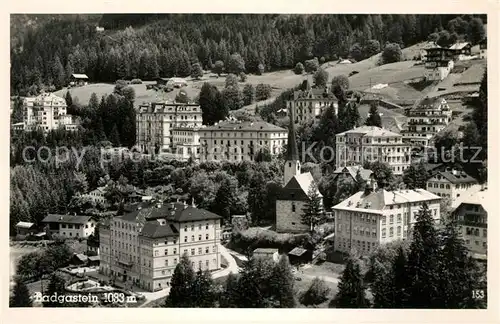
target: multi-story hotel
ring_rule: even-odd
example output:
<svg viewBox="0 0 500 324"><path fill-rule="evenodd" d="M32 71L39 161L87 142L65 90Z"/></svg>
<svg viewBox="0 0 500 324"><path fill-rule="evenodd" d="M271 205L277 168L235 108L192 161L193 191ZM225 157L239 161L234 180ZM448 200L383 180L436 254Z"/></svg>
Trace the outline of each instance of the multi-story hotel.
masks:
<svg viewBox="0 0 500 324"><path fill-rule="evenodd" d="M293 99L286 102L287 111L294 109L295 118L295 122L298 123L304 122L315 118L319 118L322 114L329 106L334 105L336 115L338 111L338 100L333 93L329 91L328 87L322 88L311 88L308 81L306 90L299 90L294 92Z"/></svg>
<svg viewBox="0 0 500 324"><path fill-rule="evenodd" d="M355 194L333 207L335 215L335 250L340 252L349 253L353 248L362 254L368 254L382 244L397 240L410 238L410 231L423 204L427 204L436 223L440 222L440 197L422 189L387 191L383 189L378 190L374 186Z"/></svg>
<svg viewBox="0 0 500 324"><path fill-rule="evenodd" d="M409 109L406 113L408 122L406 127L401 132L402 135L405 142L426 147L432 144L430 142L435 135L446 127L450 122L452 118L452 111L447 103L445 99L433 98L425 98L416 107Z"/></svg>
<svg viewBox="0 0 500 324"><path fill-rule="evenodd" d="M403 143L403 137L399 134L374 126L362 126L336 135L336 168L352 165L364 164L366 162L373 162L378 161L386 163L392 168L394 174L402 174L404 170L410 166L410 155L411 149L410 145Z"/></svg>
<svg viewBox="0 0 500 324"><path fill-rule="evenodd" d="M56 129L63 128L69 131L73 131L77 129L77 125L71 115L67 115L67 105L65 99L59 97L51 93L43 93L36 97L25 98L23 102L23 129L29 131L40 129L45 132Z"/></svg>
<svg viewBox="0 0 500 324"><path fill-rule="evenodd" d="M132 284L151 291L156 291L169 287L173 272L182 255L187 254L191 261L194 269L207 269L211 271L219 269L221 264L220 249L220 216L202 209L182 203L152 203L148 205L142 203L132 206L136 208L126 208L126 213L110 220L108 229L104 225L100 230L100 250L101 256L100 272L128 285Z"/></svg>
<svg viewBox="0 0 500 324"><path fill-rule="evenodd" d="M453 169L451 170L438 172L427 181L427 190L441 197L450 199L451 205L453 205L456 200L470 192L479 190L480 188L478 181L463 171Z"/></svg>
<svg viewBox="0 0 500 324"><path fill-rule="evenodd" d="M200 106L195 104L170 103L166 102L159 102L139 106L139 111L136 117L137 136L136 144L142 152L152 153L157 148L164 152L173 152L173 129L179 127L186 127L191 126L196 127L202 125L202 114Z"/></svg>
<svg viewBox="0 0 500 324"><path fill-rule="evenodd" d="M452 214L458 225L466 246L475 258L485 259L487 255L487 217L489 206L487 194L487 188L464 197L461 202Z"/></svg>
<svg viewBox="0 0 500 324"><path fill-rule="evenodd" d="M206 126L202 125L203 126L182 126L176 127L172 129L172 135L173 149L175 153L176 158L182 160L188 160L190 157L196 160L199 159L201 150L200 139L200 130L204 130Z"/></svg>
<svg viewBox="0 0 500 324"><path fill-rule="evenodd" d="M254 161L258 153L267 151L272 155L276 155L280 153L287 142L287 130L272 124L266 122L260 121L251 122L247 121L226 120L200 130L201 153L200 157L200 161Z"/></svg>
<svg viewBox="0 0 500 324"><path fill-rule="evenodd" d="M433 81L441 81L447 77L454 66L454 62L456 51L452 49L445 48L439 47L434 48L426 48L426 56L424 77L428 80Z"/></svg>

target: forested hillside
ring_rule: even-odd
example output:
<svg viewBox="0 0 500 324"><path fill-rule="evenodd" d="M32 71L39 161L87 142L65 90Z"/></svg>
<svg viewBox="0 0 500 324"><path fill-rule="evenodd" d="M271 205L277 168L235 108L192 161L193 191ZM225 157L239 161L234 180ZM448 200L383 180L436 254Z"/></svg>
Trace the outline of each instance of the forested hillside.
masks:
<svg viewBox="0 0 500 324"><path fill-rule="evenodd" d="M244 61L246 73L259 73L259 64L263 65L265 71L294 67L296 63L315 57L327 60L348 56L354 43L363 48L369 40L376 40L382 45L388 42L410 45L428 38L430 34L447 29L451 38L459 32L466 38L474 40L478 24L486 23L484 16L479 19L472 15L363 15L233 15L144 14L140 15L107 14L100 16L92 15L74 16L54 16L50 19L38 19L36 24L23 24L25 17L11 18L11 95L35 93L42 87L52 85L57 89L66 84L71 73L86 73L93 82L113 82L118 79L140 78L146 80L159 76L189 76L193 62L199 62L204 69L209 69L219 60L227 65L230 54L240 53ZM96 26L106 27L104 32L96 31ZM361 59L372 53L362 53L357 57ZM20 24L27 30L20 33Z"/></svg>

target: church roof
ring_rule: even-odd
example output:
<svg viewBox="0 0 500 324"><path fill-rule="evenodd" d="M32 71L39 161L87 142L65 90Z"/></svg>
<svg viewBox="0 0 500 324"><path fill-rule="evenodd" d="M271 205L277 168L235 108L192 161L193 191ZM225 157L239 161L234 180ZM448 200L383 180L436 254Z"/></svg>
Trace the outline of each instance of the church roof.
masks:
<svg viewBox="0 0 500 324"><path fill-rule="evenodd" d="M281 191L278 197L278 200L309 200L309 189L314 182L314 178L310 172L305 173L299 174L290 179L290 180ZM322 194L317 190L318 195L322 198Z"/></svg>

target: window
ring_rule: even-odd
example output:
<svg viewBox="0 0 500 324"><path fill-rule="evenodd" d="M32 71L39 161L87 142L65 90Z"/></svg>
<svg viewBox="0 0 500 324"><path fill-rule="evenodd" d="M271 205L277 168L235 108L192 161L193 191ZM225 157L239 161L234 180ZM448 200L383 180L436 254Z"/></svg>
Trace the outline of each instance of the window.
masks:
<svg viewBox="0 0 500 324"><path fill-rule="evenodd" d="M66 228L66 224L61 224L61 228Z"/></svg>
<svg viewBox="0 0 500 324"><path fill-rule="evenodd" d="M187 242L188 241L188 237L186 235L184 238L184 242Z"/></svg>
<svg viewBox="0 0 500 324"><path fill-rule="evenodd" d="M194 231L195 226L193 223L191 226L191 231Z"/></svg>
<svg viewBox="0 0 500 324"><path fill-rule="evenodd" d="M392 226L389 230L389 236L392 237L393 237L394 233L394 229Z"/></svg>
<svg viewBox="0 0 500 324"><path fill-rule="evenodd" d="M195 238L193 234L191 237L191 241L195 241Z"/></svg>
<svg viewBox="0 0 500 324"><path fill-rule="evenodd" d="M200 233L199 237L199 241L203 240L202 239L202 235Z"/></svg>
<svg viewBox="0 0 500 324"><path fill-rule="evenodd" d="M386 225L386 218L387 217L383 216L381 218L382 222L381 220L382 225Z"/></svg>
<svg viewBox="0 0 500 324"><path fill-rule="evenodd" d="M206 260L205 265L208 269L209 266L209 260Z"/></svg>
<svg viewBox="0 0 500 324"><path fill-rule="evenodd" d="M386 229L384 229L386 228L382 229L382 233L381 237L384 238L386 237Z"/></svg>
<svg viewBox="0 0 500 324"><path fill-rule="evenodd" d="M168 249L165 249L164 251L164 255L168 255Z"/></svg>
<svg viewBox="0 0 500 324"><path fill-rule="evenodd" d="M155 250L154 253L155 256L158 256L159 255L159 251L157 250Z"/></svg>
<svg viewBox="0 0 500 324"><path fill-rule="evenodd" d="M69 236L72 236L72 232L69 232Z"/></svg>
<svg viewBox="0 0 500 324"><path fill-rule="evenodd" d="M397 223L401 223L402 222L402 218L401 214L397 214Z"/></svg>
<svg viewBox="0 0 500 324"><path fill-rule="evenodd" d="M202 228L201 222L198 227L200 231Z"/></svg>
<svg viewBox="0 0 500 324"><path fill-rule="evenodd" d="M208 254L209 252L209 247L206 247L205 249L205 253Z"/></svg>
<svg viewBox="0 0 500 324"><path fill-rule="evenodd" d="M394 223L394 215L390 215L390 219L389 223L392 224Z"/></svg>
<svg viewBox="0 0 500 324"><path fill-rule="evenodd" d="M177 263L177 258L174 258L174 265L178 264Z"/></svg>
<svg viewBox="0 0 500 324"><path fill-rule="evenodd" d="M398 226L397 229L397 236L400 236L401 234L401 226Z"/></svg>
<svg viewBox="0 0 500 324"><path fill-rule="evenodd" d="M202 247L198 248L198 254L200 254L201 256L202 252L202 248L200 248Z"/></svg>
<svg viewBox="0 0 500 324"><path fill-rule="evenodd" d="M206 227L204 228L209 229L209 223L206 223Z"/></svg>
<svg viewBox="0 0 500 324"><path fill-rule="evenodd" d="M483 248L486 248L487 247L487 243L485 242L482 243Z"/></svg>
<svg viewBox="0 0 500 324"><path fill-rule="evenodd" d="M214 254L215 252L216 254L216 246L214 245L212 250Z"/></svg>
<svg viewBox="0 0 500 324"><path fill-rule="evenodd" d="M195 249L193 249L195 248L191 249L191 254L192 256L195 255Z"/></svg>
<svg viewBox="0 0 500 324"><path fill-rule="evenodd" d="M168 264L168 260L169 259L165 260L165 266L166 266L170 265Z"/></svg>
<svg viewBox="0 0 500 324"><path fill-rule="evenodd" d="M296 208L295 203L292 203L292 212L295 212L296 210Z"/></svg>
<svg viewBox="0 0 500 324"><path fill-rule="evenodd" d="M485 229L483 229L483 237L487 237L487 230Z"/></svg>
<svg viewBox="0 0 500 324"><path fill-rule="evenodd" d="M176 244L177 242L176 237L173 241L173 244ZM175 252L174 251L174 253L175 253Z"/></svg>
<svg viewBox="0 0 500 324"><path fill-rule="evenodd" d="M87 224L86 223L85 228L88 228L90 226Z"/></svg>
<svg viewBox="0 0 500 324"><path fill-rule="evenodd" d="M209 240L209 234L206 234L206 240Z"/></svg>
<svg viewBox="0 0 500 324"><path fill-rule="evenodd" d="M477 245L479 245L479 241L475 241L475 245L479 246Z"/></svg>

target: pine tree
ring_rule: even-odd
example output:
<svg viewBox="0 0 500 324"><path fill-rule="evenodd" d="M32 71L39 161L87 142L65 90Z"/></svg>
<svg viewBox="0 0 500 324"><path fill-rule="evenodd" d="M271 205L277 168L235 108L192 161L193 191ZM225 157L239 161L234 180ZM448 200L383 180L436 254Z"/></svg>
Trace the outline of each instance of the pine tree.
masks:
<svg viewBox="0 0 500 324"><path fill-rule="evenodd" d="M237 303L237 299L239 295L238 284L238 279L235 274L231 273L227 276L225 285L224 290L220 297L219 306L222 308L236 308L238 307Z"/></svg>
<svg viewBox="0 0 500 324"><path fill-rule="evenodd" d="M321 88L325 87L328 81L329 76L328 73L328 72L321 68L319 68L315 73L313 77L316 87Z"/></svg>
<svg viewBox="0 0 500 324"><path fill-rule="evenodd" d="M264 213L265 204L266 198L266 183L265 178L262 172L255 172L251 178L248 190L248 196L247 201L250 212L252 216L252 220L254 224L259 224L261 217Z"/></svg>
<svg viewBox="0 0 500 324"><path fill-rule="evenodd" d="M288 257L286 255L282 255L277 265L274 267L272 276L271 277L271 285L278 307L283 308L295 308L296 302L294 292L294 279Z"/></svg>
<svg viewBox="0 0 500 324"><path fill-rule="evenodd" d="M30 298L30 293L26 285L22 280L20 276L16 276L15 280L15 284L13 290L12 296L10 298L9 303L9 307L32 307L32 302Z"/></svg>
<svg viewBox="0 0 500 324"><path fill-rule="evenodd" d="M369 302L365 295L365 289L359 263L351 257L348 260L340 281L338 285L338 291L334 299L332 300L331 305L337 308L364 308L369 307Z"/></svg>
<svg viewBox="0 0 500 324"><path fill-rule="evenodd" d="M193 306L196 307L208 308L215 307L216 298L216 294L215 287L213 280L209 271L208 270L202 271L200 267L196 274L196 277L193 284L193 296L194 300L193 302Z"/></svg>
<svg viewBox="0 0 500 324"><path fill-rule="evenodd" d="M69 108L73 106L73 100L71 95L69 91L67 91L65 95L65 99L67 107Z"/></svg>
<svg viewBox="0 0 500 324"><path fill-rule="evenodd" d="M196 79L199 80L202 76L203 78L203 70L200 64L201 63L195 63L192 65L191 72L191 77Z"/></svg>
<svg viewBox="0 0 500 324"><path fill-rule="evenodd" d="M242 93L243 95L243 99L244 105L248 105L252 104L255 100L255 90L252 84L246 84L243 89Z"/></svg>
<svg viewBox="0 0 500 324"><path fill-rule="evenodd" d="M93 92L90 97L88 106L94 110L95 111L97 111L99 107L99 101L97 97L96 93Z"/></svg>
<svg viewBox="0 0 500 324"><path fill-rule="evenodd" d="M408 302L403 306L411 308L431 308L438 307L438 303L441 294L438 269L440 261L439 250L439 244L437 232L434 226L434 221L432 217L431 211L425 202L416 216L416 222L412 229L413 236L408 257L407 276L407 282L411 283L408 289Z"/></svg>
<svg viewBox="0 0 500 324"><path fill-rule="evenodd" d="M65 280L59 275L54 273L51 277L47 290L42 294L52 296L65 296L66 292L65 288L66 284ZM51 301L49 297L49 301L43 302L43 307L68 307L71 306L64 302L61 303L57 301Z"/></svg>
<svg viewBox="0 0 500 324"><path fill-rule="evenodd" d="M371 126L382 127L382 122L379 112L378 114L377 104L376 102L372 102L370 106L369 115L365 123L366 126Z"/></svg>
<svg viewBox="0 0 500 324"><path fill-rule="evenodd" d="M114 124L111 130L110 137L109 135L109 140L112 142L115 147L119 147L121 145L120 142L120 136L117 125L115 124Z"/></svg>
<svg viewBox="0 0 500 324"><path fill-rule="evenodd" d="M393 262L391 276L391 286L393 294L392 299L392 308L401 308L405 306L408 299L407 288L409 283L406 272L407 262L406 252L402 246L399 246L396 257Z"/></svg>
<svg viewBox="0 0 500 324"><path fill-rule="evenodd" d="M215 213L219 215L225 220L230 220L231 214L231 209L235 201L235 197L236 189L234 185L229 178L224 178L222 182L218 190L217 190L215 198L213 202L211 210Z"/></svg>
<svg viewBox="0 0 500 324"><path fill-rule="evenodd" d="M324 220L324 215L322 205L322 199L320 195L316 183L312 182L308 191L308 196L309 198L306 203L304 207L302 216L301 220L302 224L309 226L310 230L313 231L316 226L321 224Z"/></svg>
<svg viewBox="0 0 500 324"><path fill-rule="evenodd" d="M191 262L185 252L182 256L174 271L171 281L171 288L165 302L165 307L194 307L195 297L193 290L196 278L196 275L192 267Z"/></svg>

